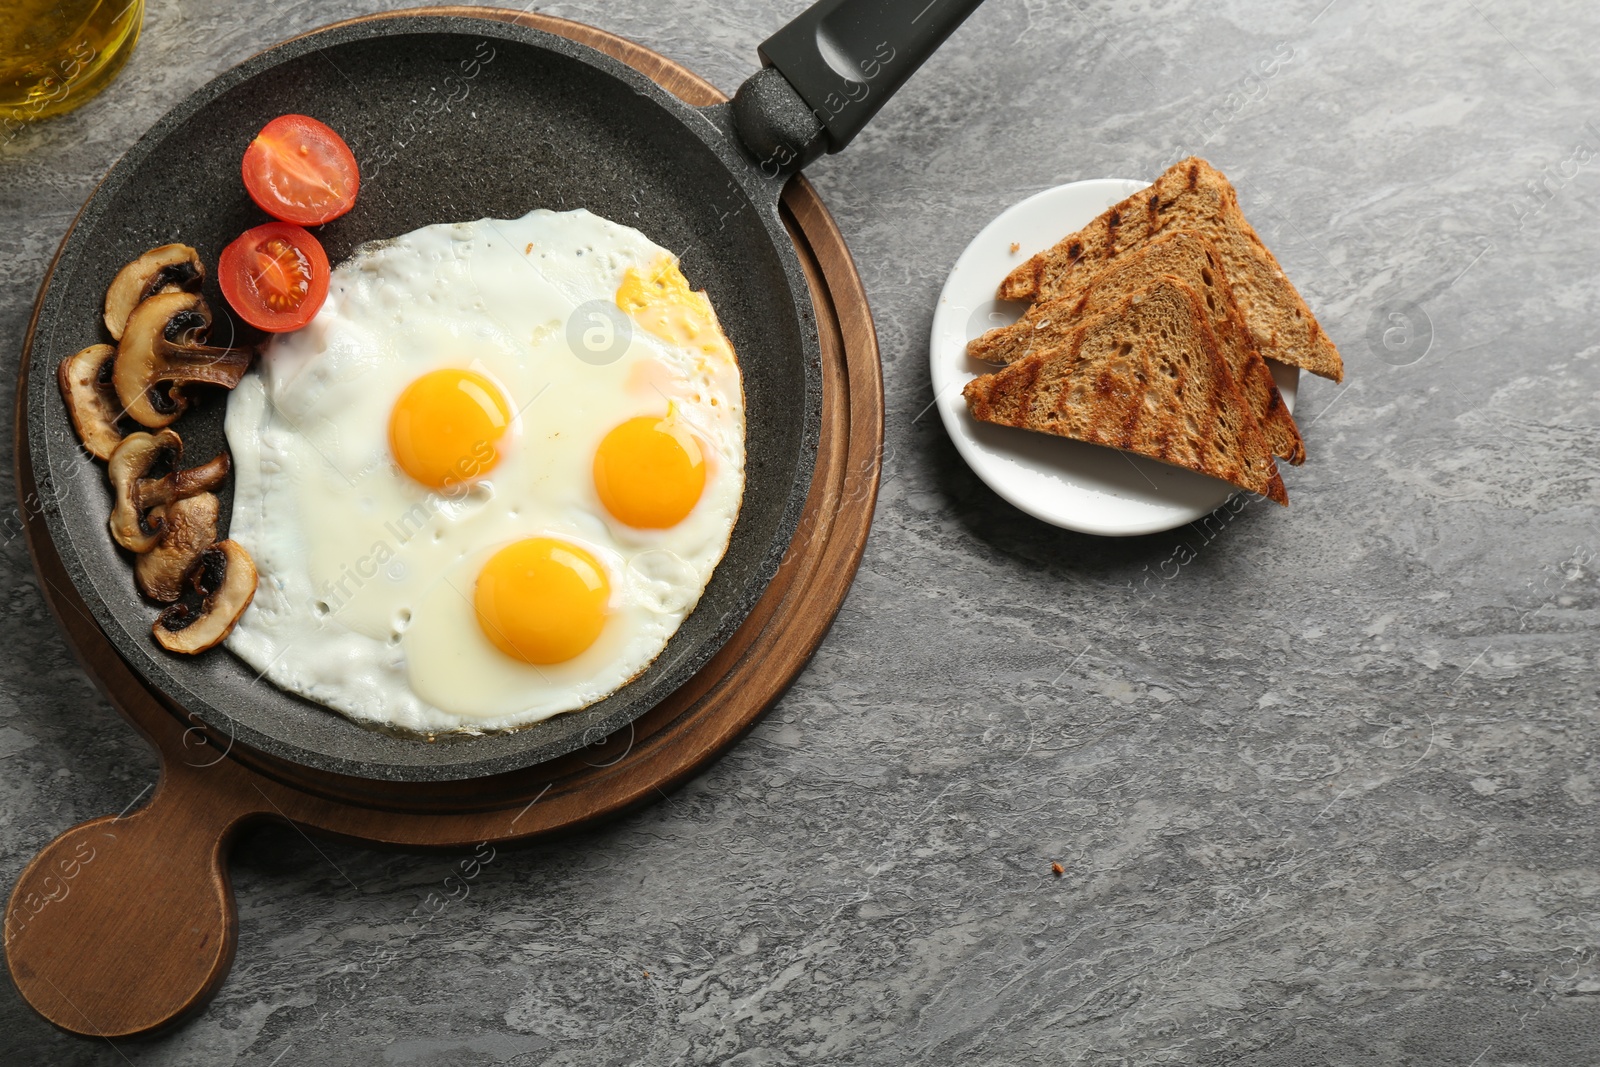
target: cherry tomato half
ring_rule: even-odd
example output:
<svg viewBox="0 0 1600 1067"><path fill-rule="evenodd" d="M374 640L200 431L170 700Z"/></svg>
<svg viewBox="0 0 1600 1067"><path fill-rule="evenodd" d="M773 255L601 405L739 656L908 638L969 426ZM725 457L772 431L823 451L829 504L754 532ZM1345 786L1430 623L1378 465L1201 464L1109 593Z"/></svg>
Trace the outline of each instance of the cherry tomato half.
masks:
<svg viewBox="0 0 1600 1067"><path fill-rule="evenodd" d="M307 116L292 114L278 116L266 125L246 149L241 169L245 186L255 203L274 218L305 226L323 224L348 212L355 203L359 187L359 170L355 158L341 136L325 124Z"/></svg>
<svg viewBox="0 0 1600 1067"><path fill-rule="evenodd" d="M303 327L323 304L329 288L330 268L326 254L317 239L300 226L276 221L248 230L224 249L218 263L218 279L225 298L236 313L253 326L268 332L285 332Z"/></svg>

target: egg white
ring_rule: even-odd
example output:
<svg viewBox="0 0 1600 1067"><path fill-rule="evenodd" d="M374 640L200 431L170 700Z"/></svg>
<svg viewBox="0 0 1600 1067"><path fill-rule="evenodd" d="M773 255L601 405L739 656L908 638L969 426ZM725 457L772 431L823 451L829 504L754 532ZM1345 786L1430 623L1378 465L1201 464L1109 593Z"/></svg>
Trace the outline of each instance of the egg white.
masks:
<svg viewBox="0 0 1600 1067"><path fill-rule="evenodd" d="M327 302L305 329L276 337L230 398L225 423L236 475L230 535L251 552L261 577L256 596L226 646L277 685L368 724L420 734L509 730L599 701L649 666L696 603L726 549L743 495L744 401L738 366L596 313L573 314L594 300L611 304L628 268L643 272L669 254L637 231L586 212L538 211L518 219L434 225L364 248L334 270ZM607 625L591 649L563 664L535 666L505 655L482 634L472 605L474 581L485 559L509 543L537 535L577 542L603 564L612 588ZM395 399L415 378L442 367L470 368L498 383L515 415L495 469L465 492L432 491L401 472L390 455L386 429ZM606 432L630 417L665 414L669 407L700 439L707 464L706 489L688 518L668 530L638 530L619 523L601 506L591 478L594 450ZM617 332L627 344L610 362L573 348L585 329L603 350Z"/></svg>

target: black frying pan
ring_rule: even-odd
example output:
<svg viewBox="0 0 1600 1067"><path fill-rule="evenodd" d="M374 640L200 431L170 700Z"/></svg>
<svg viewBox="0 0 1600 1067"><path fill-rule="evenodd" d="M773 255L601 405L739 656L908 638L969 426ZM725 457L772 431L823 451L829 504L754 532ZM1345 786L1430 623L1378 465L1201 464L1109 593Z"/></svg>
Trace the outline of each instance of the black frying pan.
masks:
<svg viewBox="0 0 1600 1067"><path fill-rule="evenodd" d="M168 114L116 164L77 218L41 297L28 372L27 425L34 474L50 535L77 590L122 656L162 693L222 736L304 765L348 775L395 780L448 780L511 771L565 754L634 720L703 666L740 624L769 583L794 533L813 473L820 408L819 350L810 296L777 206L784 179L823 151L837 151L982 0L824 0L761 46L767 67L745 83L732 103L697 110L613 58L563 38L497 21L434 16L392 18L339 26L284 43L221 75ZM80 449L54 381L59 359L104 338L99 320L105 289L119 266L149 248L175 240L194 245L210 268L231 238L266 219L245 195L238 168L246 143L271 117L292 111L313 115L343 133L363 166L362 192L354 211L318 230L332 262L364 242L444 221L518 217L536 207L579 208L635 226L660 245L678 252L691 283L708 291L742 364L747 401L747 488L731 544L698 606L647 672L599 704L510 734L421 742L367 730L322 707L279 690L224 649L185 658L161 651L149 634L155 611L134 589L130 565L106 534L111 495L101 466ZM194 463L224 448L221 396L193 408L178 424ZM229 324L219 321L213 341L225 342ZM208 288L214 310L227 304Z"/></svg>

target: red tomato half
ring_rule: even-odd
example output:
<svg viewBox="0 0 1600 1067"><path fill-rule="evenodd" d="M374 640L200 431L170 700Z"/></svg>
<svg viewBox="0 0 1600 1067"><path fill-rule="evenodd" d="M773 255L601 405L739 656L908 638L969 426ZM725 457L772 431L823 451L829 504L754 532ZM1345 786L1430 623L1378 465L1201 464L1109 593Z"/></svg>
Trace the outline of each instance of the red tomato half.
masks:
<svg viewBox="0 0 1600 1067"><path fill-rule="evenodd" d="M340 135L323 123L307 116L291 114L272 119L259 133L244 153L242 168L244 184L255 203L274 218L305 226L323 224L348 212L355 203L359 187L359 169L353 154Z"/></svg>
<svg viewBox="0 0 1600 1067"><path fill-rule="evenodd" d="M313 316L327 297L330 277L329 262L320 243L303 227L276 221L248 230L224 249L218 263L218 279L225 298L236 313L253 326L268 332L285 332L303 327Z"/></svg>

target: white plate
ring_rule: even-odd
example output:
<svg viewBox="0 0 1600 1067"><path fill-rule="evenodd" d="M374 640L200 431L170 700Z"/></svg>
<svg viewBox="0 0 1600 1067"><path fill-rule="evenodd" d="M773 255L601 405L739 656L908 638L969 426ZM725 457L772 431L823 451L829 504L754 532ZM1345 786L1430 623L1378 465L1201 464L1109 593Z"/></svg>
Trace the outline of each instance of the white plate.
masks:
<svg viewBox="0 0 1600 1067"><path fill-rule="evenodd" d="M1025 305L994 299L999 283L1011 269L1093 220L1099 213L1149 185L1136 180L1102 179L1076 182L1046 190L1013 206L984 228L962 253L943 288L933 322L930 358L931 382L940 416L959 452L981 479L1011 504L1048 523L1089 534L1120 536L1154 533L1175 528L1209 515L1238 490L1227 482L1113 449L1029 431L977 422L969 415L961 390L967 381L996 368L966 355L966 343L989 329L1018 320ZM1287 406L1293 410L1299 370L1268 362Z"/></svg>

